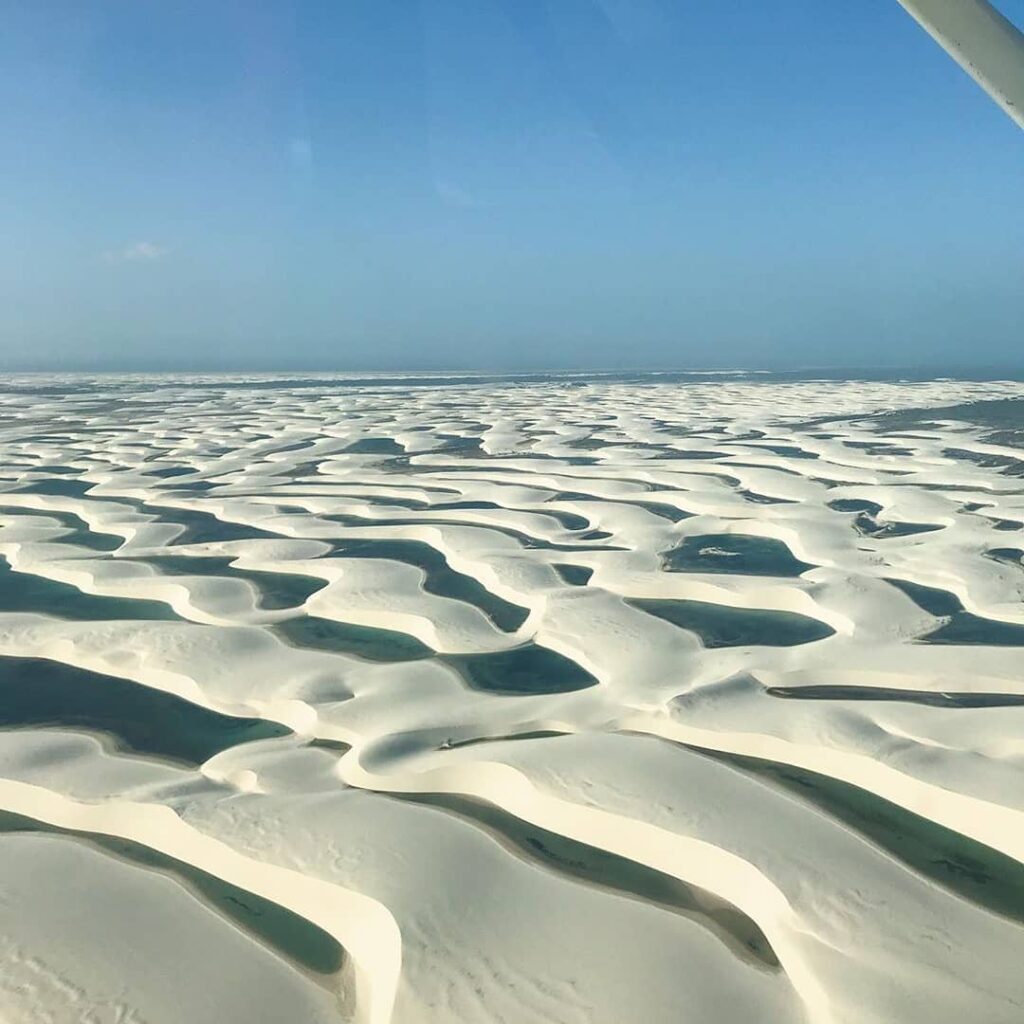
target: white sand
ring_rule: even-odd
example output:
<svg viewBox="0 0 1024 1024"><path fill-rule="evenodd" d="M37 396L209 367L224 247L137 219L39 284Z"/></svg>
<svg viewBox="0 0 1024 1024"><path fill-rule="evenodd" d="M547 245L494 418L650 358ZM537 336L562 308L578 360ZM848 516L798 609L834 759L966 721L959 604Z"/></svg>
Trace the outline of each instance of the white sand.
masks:
<svg viewBox="0 0 1024 1024"><path fill-rule="evenodd" d="M83 392L37 400L28 377L0 394L0 554L19 572L122 602L118 618L75 621L33 607L0 613L0 657L45 658L175 695L207 710L286 724L297 735L233 746L196 767L162 762L72 722L0 732L0 808L64 828L132 839L287 908L336 937L351 958L352 972L318 980L178 883L66 837L0 833L3 932L0 1019L146 1022L356 1019L374 1024L619 1024L634 1021L1010 1024L1024 1019L1024 926L893 854L833 812L684 747L769 759L852 785L1003 854L1024 871L1024 707L933 707L921 701L946 695L1022 698L1022 646L921 642L947 622L887 582L892 578L947 592L977 617L1024 628L1024 567L989 552L1023 548L1024 483L979 460L1022 457L963 421L908 427L891 436L869 422L809 420L1024 395L1017 382L585 384L228 388L206 379L105 379ZM596 677L592 688L515 696L471 688L445 660L368 661L354 654L302 648L271 631L305 612L335 623L397 631L446 656L500 654L533 641L572 660ZM573 873L603 850L700 890L758 926L781 964L771 971L723 940L706 913L678 913L620 888ZM629 603L646 599L693 601L727 610L790 612L834 631L810 644L716 646ZM475 604L433 592L446 582L394 558L323 558L342 541L417 541L441 555ZM437 792L489 801L536 838L525 846L454 813L394 797ZM811 568L799 576L758 575L727 550L732 537L780 542ZM196 511L277 536L183 542L173 516ZM663 572L661 555L687 540L705 538L730 571ZM270 575L303 576L327 585L294 607L264 608L260 587ZM114 553L75 543L67 514L127 541ZM90 494L18 491L34 481L76 478L48 467L80 468ZM860 532L834 501L875 502L877 528ZM782 699L768 688L845 687L843 700ZM135 600L168 602L178 621L131 620ZM367 438L396 438L410 461L387 454L344 449ZM553 863L537 828L583 845ZM522 608L521 624L502 629L485 597ZM569 586L556 567L592 569L588 586ZM200 559L227 556L241 575L211 573ZM194 559L195 571L164 571L149 558ZM850 688L887 691L899 701L850 699ZM898 524L935 526L933 531L886 537ZM454 434L481 446L445 453ZM147 476L164 468L195 468L189 475Z"/></svg>

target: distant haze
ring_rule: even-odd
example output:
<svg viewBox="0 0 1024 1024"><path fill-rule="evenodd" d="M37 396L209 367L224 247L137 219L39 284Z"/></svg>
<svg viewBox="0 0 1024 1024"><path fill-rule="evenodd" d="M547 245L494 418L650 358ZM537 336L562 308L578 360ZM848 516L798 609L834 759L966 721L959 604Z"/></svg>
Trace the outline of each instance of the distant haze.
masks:
<svg viewBox="0 0 1024 1024"><path fill-rule="evenodd" d="M0 35L3 153L0 169L0 369L542 369L568 367L1022 366L1024 356L1024 136L892 0L704 4L674 0L419 0L140 3L135 0L10 0ZM1022 25L1024 0L1003 0L999 9Z"/></svg>

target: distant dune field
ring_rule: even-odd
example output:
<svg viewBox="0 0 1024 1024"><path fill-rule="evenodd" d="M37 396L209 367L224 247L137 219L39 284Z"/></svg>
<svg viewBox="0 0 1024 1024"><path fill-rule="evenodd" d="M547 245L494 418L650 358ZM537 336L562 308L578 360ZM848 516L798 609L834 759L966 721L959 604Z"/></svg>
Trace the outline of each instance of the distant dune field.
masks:
<svg viewBox="0 0 1024 1024"><path fill-rule="evenodd" d="M564 375L515 377L12 377L0 393L0 1019L13 1024L177 1024L182 1021L530 1024L1021 1024L1024 1008L1024 384L1009 381L805 379L758 374Z"/></svg>

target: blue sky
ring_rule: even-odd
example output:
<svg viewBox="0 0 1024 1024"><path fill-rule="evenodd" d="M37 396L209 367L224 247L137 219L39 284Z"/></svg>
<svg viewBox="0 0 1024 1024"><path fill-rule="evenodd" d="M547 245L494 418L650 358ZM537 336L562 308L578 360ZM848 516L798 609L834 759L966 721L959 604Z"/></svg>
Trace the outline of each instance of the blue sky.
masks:
<svg viewBox="0 0 1024 1024"><path fill-rule="evenodd" d="M322 0L176 0L8 0L0 42L0 191L0 367L130 369L687 367L1024 363L1024 136L892 0ZM1024 0L1001 0L1004 13L1024 25Z"/></svg>

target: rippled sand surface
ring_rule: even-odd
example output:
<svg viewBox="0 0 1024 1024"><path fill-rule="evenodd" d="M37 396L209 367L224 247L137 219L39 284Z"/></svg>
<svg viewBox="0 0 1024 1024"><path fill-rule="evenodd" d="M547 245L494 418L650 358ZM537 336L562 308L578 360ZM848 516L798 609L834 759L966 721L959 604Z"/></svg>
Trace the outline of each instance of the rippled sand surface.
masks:
<svg viewBox="0 0 1024 1024"><path fill-rule="evenodd" d="M763 1022L1020 1024L1024 1011L1024 385L1006 381L797 380L755 375L521 377L13 377L0 388L0 1018L13 1024L175 1024L180 1021L543 1024Z"/></svg>

